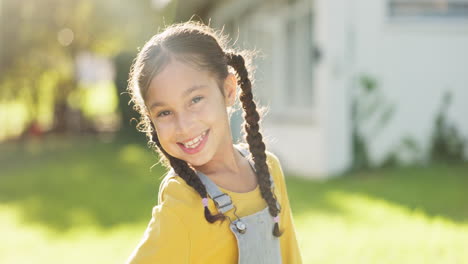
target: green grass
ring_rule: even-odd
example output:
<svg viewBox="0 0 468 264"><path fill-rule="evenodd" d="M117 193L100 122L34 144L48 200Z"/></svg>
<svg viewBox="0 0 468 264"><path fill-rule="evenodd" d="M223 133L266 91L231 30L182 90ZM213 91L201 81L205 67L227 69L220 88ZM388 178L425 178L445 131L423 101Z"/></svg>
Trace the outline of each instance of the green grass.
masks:
<svg viewBox="0 0 468 264"><path fill-rule="evenodd" d="M468 197L466 192L468 185L468 164L450 166L441 164L423 168L404 168L356 174L322 183L310 183L304 180L289 178L288 185L291 202L296 221L300 245L304 252L305 263L468 263L468 255L465 249L468 244Z"/></svg>
<svg viewBox="0 0 468 264"><path fill-rule="evenodd" d="M160 166L149 167L156 163L156 156L146 148L145 143L106 142L85 137L78 139L62 139L48 140L46 144L35 142L20 145L0 144L0 250L0 263L123 263L140 239L151 215L151 208L157 203L157 191L163 170ZM299 241L305 263L468 263L468 196L466 191L468 186L468 163L454 165L434 164L425 168L402 168L352 174L322 182L307 181L296 177L287 177L288 189Z"/></svg>

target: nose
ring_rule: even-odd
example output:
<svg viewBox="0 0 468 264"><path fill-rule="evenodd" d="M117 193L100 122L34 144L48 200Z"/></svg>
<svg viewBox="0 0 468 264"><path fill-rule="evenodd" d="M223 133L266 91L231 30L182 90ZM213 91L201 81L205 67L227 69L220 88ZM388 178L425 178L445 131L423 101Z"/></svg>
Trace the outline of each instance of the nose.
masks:
<svg viewBox="0 0 468 264"><path fill-rule="evenodd" d="M190 113L184 112L186 113L179 113L179 115L177 115L176 134L182 137L182 139L186 138L192 135L190 134L194 132L194 128L195 120L192 114Z"/></svg>

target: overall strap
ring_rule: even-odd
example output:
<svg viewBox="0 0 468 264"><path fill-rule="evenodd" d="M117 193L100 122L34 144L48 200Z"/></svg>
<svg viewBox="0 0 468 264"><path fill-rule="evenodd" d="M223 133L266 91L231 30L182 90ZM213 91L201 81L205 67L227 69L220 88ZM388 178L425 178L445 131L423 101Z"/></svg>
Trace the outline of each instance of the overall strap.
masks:
<svg viewBox="0 0 468 264"><path fill-rule="evenodd" d="M224 214L226 212L234 208L232 202L232 201L229 195L221 191L214 182L210 179L206 175L199 171L197 171L197 174L207 190L209 196L213 199L216 206L220 212Z"/></svg>

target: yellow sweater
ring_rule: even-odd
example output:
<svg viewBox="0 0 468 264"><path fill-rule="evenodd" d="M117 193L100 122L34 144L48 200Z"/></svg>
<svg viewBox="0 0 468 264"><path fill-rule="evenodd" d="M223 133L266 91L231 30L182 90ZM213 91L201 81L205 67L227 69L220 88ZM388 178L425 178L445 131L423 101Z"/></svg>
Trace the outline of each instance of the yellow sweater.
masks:
<svg viewBox="0 0 468 264"><path fill-rule="evenodd" d="M222 223L218 222L211 224L206 221L203 212L203 206L199 194L182 179L176 175L167 175L161 183L158 198L158 205L153 208L151 219L141 241L127 261L132 264L161 263L173 263L177 264L192 263L208 264L212 263L237 264L238 260L238 251L236 239L229 228L229 219ZM280 239L282 263L287 264L293 264L302 263L285 183L284 176L279 160L275 155L267 151L267 163L275 184L274 191L282 209L280 213L280 230L285 230ZM237 215L241 217L252 214L266 207L266 203L261 196L258 184L255 190L245 193L238 193L219 188L231 196L232 201L237 208ZM217 212L213 201L209 198L209 208L212 213ZM235 219L231 209L227 214L231 219Z"/></svg>

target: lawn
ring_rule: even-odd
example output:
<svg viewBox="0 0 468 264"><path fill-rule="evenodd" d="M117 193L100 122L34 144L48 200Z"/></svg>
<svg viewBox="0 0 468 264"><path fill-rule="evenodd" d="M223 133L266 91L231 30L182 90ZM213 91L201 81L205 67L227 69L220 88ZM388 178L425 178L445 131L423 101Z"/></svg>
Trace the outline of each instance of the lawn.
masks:
<svg viewBox="0 0 468 264"><path fill-rule="evenodd" d="M87 137L77 139L60 139L48 140L46 144L35 142L20 145L0 144L0 235L0 263L123 263L140 239L151 215L151 208L156 204L158 187L163 170L160 166L154 166L157 157L147 149L142 139L140 143L102 141ZM309 181L287 174L287 185L304 263L451 263L468 263L468 163L462 164L435 164L422 168L400 168L350 174L320 182Z"/></svg>

